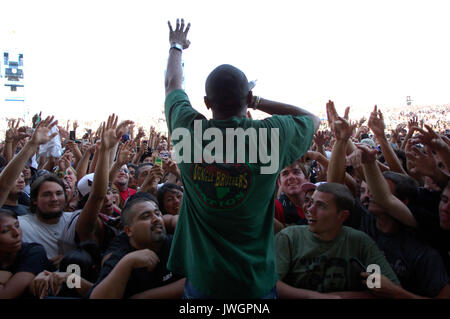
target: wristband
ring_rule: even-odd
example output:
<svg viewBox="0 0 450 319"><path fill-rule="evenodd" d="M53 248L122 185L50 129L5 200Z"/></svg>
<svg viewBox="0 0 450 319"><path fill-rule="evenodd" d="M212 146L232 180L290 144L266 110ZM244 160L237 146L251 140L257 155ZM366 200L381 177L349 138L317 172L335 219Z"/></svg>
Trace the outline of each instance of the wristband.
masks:
<svg viewBox="0 0 450 319"><path fill-rule="evenodd" d="M255 101L253 104L253 109L256 110L258 108L261 98L260 96L256 96Z"/></svg>
<svg viewBox="0 0 450 319"><path fill-rule="evenodd" d="M170 47L171 50L173 48L178 50L182 52L183 50L183 46L180 44L176 42L173 42Z"/></svg>

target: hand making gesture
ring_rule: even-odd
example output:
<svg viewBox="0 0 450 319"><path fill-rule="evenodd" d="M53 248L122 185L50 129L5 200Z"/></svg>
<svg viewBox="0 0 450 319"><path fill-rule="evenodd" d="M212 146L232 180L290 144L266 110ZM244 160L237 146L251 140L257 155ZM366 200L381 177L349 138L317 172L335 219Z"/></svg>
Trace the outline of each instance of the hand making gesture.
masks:
<svg viewBox="0 0 450 319"><path fill-rule="evenodd" d="M174 31L171 24L168 20L168 24L170 31L169 36L169 40L170 44L176 43L181 45L182 49L186 49L190 46L190 42L191 41L187 40L187 35L190 28L190 23L187 24L186 29L184 19L181 19L181 25L180 23L180 19L176 19L176 27Z"/></svg>

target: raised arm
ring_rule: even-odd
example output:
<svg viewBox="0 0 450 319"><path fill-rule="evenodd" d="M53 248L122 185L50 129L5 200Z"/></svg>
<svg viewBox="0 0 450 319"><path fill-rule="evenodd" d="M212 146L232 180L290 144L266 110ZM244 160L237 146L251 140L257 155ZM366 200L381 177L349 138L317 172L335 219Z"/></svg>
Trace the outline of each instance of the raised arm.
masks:
<svg viewBox="0 0 450 319"><path fill-rule="evenodd" d="M347 143L352 133L356 126L356 124L352 125L349 124L348 119L349 107L346 108L344 118L331 114L336 112L334 108L334 103L330 100L327 104L327 113L332 131L336 139L336 141L333 147L327 173L327 182L334 182L343 184L345 179L345 171L346 163L345 158Z"/></svg>
<svg viewBox="0 0 450 319"><path fill-rule="evenodd" d="M43 121L38 124L31 138L18 154L10 161L0 175L0 206L3 205L9 193L9 191L14 184L15 181L19 176L30 157L32 157L39 145L44 144L51 140L58 133L54 133L49 136L48 134L53 126L57 124L57 121L53 122L54 116L48 117Z"/></svg>
<svg viewBox="0 0 450 319"><path fill-rule="evenodd" d="M400 161L393 150L392 147L386 137L385 132L385 125L383 115L380 110L377 110L377 105L375 105L374 109L369 118L368 125L376 137L380 145L381 150L390 169L391 170L398 173L405 174L406 173L402 166Z"/></svg>
<svg viewBox="0 0 450 319"><path fill-rule="evenodd" d="M302 108L292 105L264 99L258 96L254 96L251 107L257 108L259 110L267 113L272 115L274 114L283 115L287 115L302 116L302 115L309 116L313 120L314 124L315 131L317 131L320 125L320 118L306 110Z"/></svg>
<svg viewBox="0 0 450 319"><path fill-rule="evenodd" d="M116 161L114 163L111 167L110 171L109 172L109 179L110 183L113 183L122 166L128 163L132 160L133 156L133 152L134 144L132 141L128 140L125 144L120 145Z"/></svg>
<svg viewBox="0 0 450 319"><path fill-rule="evenodd" d="M356 145L362 152L362 164L365 178L374 201L393 217L405 225L412 227L418 227L415 219L408 207L391 193L388 183L387 183L375 161L375 155L377 150L370 149L364 145Z"/></svg>
<svg viewBox="0 0 450 319"><path fill-rule="evenodd" d="M117 125L118 118L114 114L108 118L107 124L103 123L101 138L101 142L97 166L95 170L94 180L92 190L86 203L78 219L76 226L76 231L81 241L87 240L91 238L94 229L98 214L107 192L109 171L109 152L116 144L124 132L125 127L128 125L129 121L122 122L120 125Z"/></svg>
<svg viewBox="0 0 450 319"><path fill-rule="evenodd" d="M182 67L181 62L182 50L187 49L191 43L187 39L187 35L190 28L190 23L187 24L186 29L184 19L181 19L181 25L180 23L180 19L176 19L176 27L174 31L171 24L169 20L168 25L170 30L169 35L170 48L169 52L169 56L166 73L165 80L165 88L166 96L173 91L177 89L182 89Z"/></svg>
<svg viewBox="0 0 450 319"><path fill-rule="evenodd" d="M450 171L450 140L444 136L442 137L437 134L429 125L425 125L427 131L424 130L418 127L414 128L421 133L413 138L413 144L420 143L427 145L433 150L435 151L446 168Z"/></svg>

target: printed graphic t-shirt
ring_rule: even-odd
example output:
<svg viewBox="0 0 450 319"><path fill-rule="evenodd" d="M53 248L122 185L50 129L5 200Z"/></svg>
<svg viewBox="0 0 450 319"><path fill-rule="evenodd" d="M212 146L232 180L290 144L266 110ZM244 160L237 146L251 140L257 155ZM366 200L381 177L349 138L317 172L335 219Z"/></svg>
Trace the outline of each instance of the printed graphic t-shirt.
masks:
<svg viewBox="0 0 450 319"><path fill-rule="evenodd" d="M294 287L317 291L322 293L338 291L358 291L363 289L360 274L360 270L355 268L350 262L351 257L355 257L363 263L366 267L372 264L379 265L381 273L399 286L399 280L386 259L373 240L363 232L344 226L338 236L333 241L323 241L315 237L307 225L288 227L277 233L275 240L276 244L277 268L279 279Z"/></svg>
<svg viewBox="0 0 450 319"><path fill-rule="evenodd" d="M185 275L196 289L203 293L216 298L258 298L266 294L275 286L277 279L273 236L274 196L277 175L281 169L298 159L309 149L314 133L314 125L312 119L306 116L285 116L275 115L263 120L235 117L225 120L209 120L192 108L188 98L183 90L175 90L166 97L165 112L169 130L177 154L183 157L183 161L177 158L185 190L181 209L168 264L168 268L177 273ZM238 162L239 153L243 148L235 135L232 147L226 148L233 134L244 137L247 132L250 137L245 139L244 161ZM252 147L267 155L253 158ZM270 167L274 168L268 175L262 169Z"/></svg>

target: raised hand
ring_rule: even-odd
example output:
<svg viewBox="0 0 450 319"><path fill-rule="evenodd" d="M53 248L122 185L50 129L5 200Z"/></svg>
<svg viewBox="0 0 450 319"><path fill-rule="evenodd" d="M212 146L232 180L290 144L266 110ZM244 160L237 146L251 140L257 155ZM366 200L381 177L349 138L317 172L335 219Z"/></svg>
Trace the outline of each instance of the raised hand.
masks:
<svg viewBox="0 0 450 319"><path fill-rule="evenodd" d="M57 126L59 131L60 136L66 140L70 139L69 138L69 132L61 126Z"/></svg>
<svg viewBox="0 0 450 319"><path fill-rule="evenodd" d="M82 154L76 142L69 140L66 145L66 146L71 152L74 156L75 158L79 160L82 156Z"/></svg>
<svg viewBox="0 0 450 319"><path fill-rule="evenodd" d="M331 130L334 134L337 140L348 140L352 134L357 125L358 124L350 124L348 119L350 107L347 107L345 110L344 117L340 117L337 113L333 102L329 101L327 104L327 115Z"/></svg>
<svg viewBox="0 0 450 319"><path fill-rule="evenodd" d="M32 127L35 128L36 128L36 127L39 123L41 120L42 112L42 111L38 113L40 114L35 114L32 119Z"/></svg>
<svg viewBox="0 0 450 319"><path fill-rule="evenodd" d="M327 140L327 135L326 137L325 131L317 131L315 135L314 136L314 143L317 145L323 145L325 144Z"/></svg>
<svg viewBox="0 0 450 319"><path fill-rule="evenodd" d="M424 176L428 176L432 178L435 174L437 169L438 169L436 161L434 157L431 153L431 151L429 148L427 153L422 152L419 148L414 145L411 145L406 153L407 159L410 163L411 166L410 171L413 174L418 174Z"/></svg>
<svg viewBox="0 0 450 319"><path fill-rule="evenodd" d="M139 143L141 139L142 138L146 136L144 135L146 135L144 130L143 127L139 127L138 130L138 132L135 138L134 136L134 142Z"/></svg>
<svg viewBox="0 0 450 319"><path fill-rule="evenodd" d="M54 118L54 116L49 116L44 120L39 122L30 140L30 142L34 144L35 145L39 145L48 143L51 139L58 135L58 132L55 132L50 135L48 135L50 131L54 126L58 124L57 120L53 122Z"/></svg>
<svg viewBox="0 0 450 319"><path fill-rule="evenodd" d="M334 103L333 101L329 100L326 105L326 109L328 124L328 125L331 129L331 124L339 118L337 117L339 117L335 108Z"/></svg>
<svg viewBox="0 0 450 319"><path fill-rule="evenodd" d="M70 152L65 152L58 160L58 166L61 171L65 171L67 168L71 166L71 162L72 156Z"/></svg>
<svg viewBox="0 0 450 319"><path fill-rule="evenodd" d="M383 115L381 111L377 109L377 105L375 105L374 109L371 113L368 123L369 128L371 129L375 136L379 137L383 137L385 134L384 129L385 131L385 125Z"/></svg>
<svg viewBox="0 0 450 319"><path fill-rule="evenodd" d="M24 132L19 129L20 119L18 119L16 124L16 120L13 120L8 123L9 128L6 132L5 137L5 141L8 143L18 142L22 139L26 137L31 136L25 132Z"/></svg>
<svg viewBox="0 0 450 319"><path fill-rule="evenodd" d="M119 146L119 149L117 158L117 162L121 165L127 164L127 163L131 162L134 156L134 154L133 150L135 146L135 142L134 144L131 140L128 140L127 142Z"/></svg>
<svg viewBox="0 0 450 319"><path fill-rule="evenodd" d="M413 127L418 127L419 125L418 117L417 116L413 116L408 122L407 124L408 130L412 131Z"/></svg>
<svg viewBox="0 0 450 319"><path fill-rule="evenodd" d="M420 134L413 137L412 140L413 144L416 144L421 143L425 145L429 145L432 149L437 150L445 150L448 146L447 142L439 135L429 126L425 124L427 131L424 130L418 127L414 127L414 131L415 130L421 133Z"/></svg>
<svg viewBox="0 0 450 319"><path fill-rule="evenodd" d="M181 174L176 162L168 158L163 158L163 163L164 171L174 174L176 176L180 176Z"/></svg>
<svg viewBox="0 0 450 319"><path fill-rule="evenodd" d="M366 120L366 119L367 118L363 117L359 120L358 125L358 127L361 127Z"/></svg>
<svg viewBox="0 0 450 319"><path fill-rule="evenodd" d="M187 49L190 45L190 41L188 40L187 39L187 35L190 28L190 23L187 24L186 29L184 19L181 19L181 25L180 23L180 19L176 19L176 27L174 31L171 24L169 20L168 22L169 30L170 30L169 35L169 40L170 44L175 43L182 45L183 49Z"/></svg>
<svg viewBox="0 0 450 319"><path fill-rule="evenodd" d="M121 137L125 132L128 125L133 123L133 121L124 121L117 125L118 121L118 116L114 114L110 115L106 124L104 123L102 124L101 135L102 146L109 150L116 146L119 141Z"/></svg>
<svg viewBox="0 0 450 319"><path fill-rule="evenodd" d="M149 173L149 176L145 179L148 179L148 184L156 184L160 183L163 177L164 173L164 171L162 167L158 165L154 165L151 169Z"/></svg>
<svg viewBox="0 0 450 319"><path fill-rule="evenodd" d="M361 163L363 164L367 164L375 162L376 158L376 153L377 155L378 151L377 149L372 149L368 146L364 144L355 144L355 145L361 152Z"/></svg>

